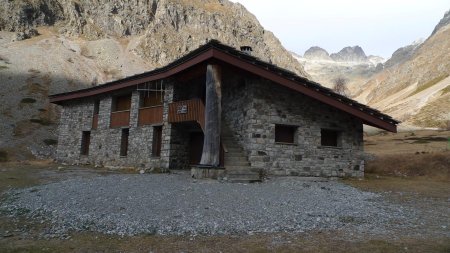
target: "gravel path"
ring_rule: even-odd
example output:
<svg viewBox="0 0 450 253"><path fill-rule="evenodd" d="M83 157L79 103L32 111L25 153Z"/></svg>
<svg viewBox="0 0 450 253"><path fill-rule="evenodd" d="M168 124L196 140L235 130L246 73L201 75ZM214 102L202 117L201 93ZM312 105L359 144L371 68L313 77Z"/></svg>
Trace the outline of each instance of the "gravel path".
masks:
<svg viewBox="0 0 450 253"><path fill-rule="evenodd" d="M410 216L415 213L397 205L386 203L380 195L361 191L337 181L316 181L297 178L276 178L264 183L248 184L233 184L207 180L192 180L185 174L145 174L141 175L117 174L90 178L76 178L40 186L8 192L7 199L0 208L12 215L25 212L30 217L43 220L49 220L52 224L52 233L62 234L72 230L88 230L120 235L151 234L204 234L208 235L268 232L300 232L313 229L350 229L355 232L385 234L390 223L399 226L409 226Z"/></svg>

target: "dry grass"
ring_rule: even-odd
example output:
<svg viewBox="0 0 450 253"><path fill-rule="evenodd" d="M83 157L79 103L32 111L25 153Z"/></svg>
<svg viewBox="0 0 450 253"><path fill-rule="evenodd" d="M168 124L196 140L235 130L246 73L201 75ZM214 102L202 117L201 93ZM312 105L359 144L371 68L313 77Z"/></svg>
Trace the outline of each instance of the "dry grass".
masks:
<svg viewBox="0 0 450 253"><path fill-rule="evenodd" d="M444 75L437 77L429 81L424 84L417 87L417 89L409 96L412 96L420 92L429 88L443 80L449 76L448 74L444 74Z"/></svg>
<svg viewBox="0 0 450 253"><path fill-rule="evenodd" d="M441 153L423 153L407 154L385 155L376 157L373 161L368 161L365 170L368 173L386 176L417 177L425 177L436 180L450 181L450 152L443 152Z"/></svg>
<svg viewBox="0 0 450 253"><path fill-rule="evenodd" d="M442 95L444 95L448 93L450 93L450 86L447 86L447 87L441 90L442 91Z"/></svg>
<svg viewBox="0 0 450 253"><path fill-rule="evenodd" d="M421 153L439 153L448 151L450 148L448 140L450 137L450 131L420 130L422 131L415 131L394 133L382 132L378 134L364 137L365 141L365 146L364 148L367 153L379 156L399 154L414 154L418 152Z"/></svg>
<svg viewBox="0 0 450 253"><path fill-rule="evenodd" d="M125 237L111 236L94 233L82 233L72 234L70 240L53 239L47 240L35 240L12 238L0 242L0 251L5 252L123 252L256 252L344 252L348 253L371 252L395 253L400 252L447 252L450 248L450 242L445 238L435 238L431 240L424 240L408 238L400 240L385 240L374 238L367 240L353 240L343 239L343 235L338 231L313 232L305 234L285 234L281 233L271 234L224 236L200 236L196 237L180 236L145 236Z"/></svg>

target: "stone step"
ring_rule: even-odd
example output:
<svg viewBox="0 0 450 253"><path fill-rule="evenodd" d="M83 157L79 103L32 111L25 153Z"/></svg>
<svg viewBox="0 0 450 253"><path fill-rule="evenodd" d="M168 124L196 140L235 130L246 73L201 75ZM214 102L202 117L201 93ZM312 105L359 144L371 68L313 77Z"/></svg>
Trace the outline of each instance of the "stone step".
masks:
<svg viewBox="0 0 450 253"><path fill-rule="evenodd" d="M242 148L238 147L230 147L226 146L227 151L230 153L234 153L243 152Z"/></svg>
<svg viewBox="0 0 450 253"><path fill-rule="evenodd" d="M231 149L227 147L226 146L226 150L225 154L234 154L232 155L239 154L243 154L244 156L245 152L242 149L238 148L231 148Z"/></svg>
<svg viewBox="0 0 450 253"><path fill-rule="evenodd" d="M232 160L227 163L226 159L225 161L225 167L230 166L250 166L250 163L247 161L242 161Z"/></svg>
<svg viewBox="0 0 450 253"><path fill-rule="evenodd" d="M234 162L245 162L249 164L247 165L250 165L248 161L247 162L247 157L243 156L236 156L228 157L230 156L225 156L225 165L230 165Z"/></svg>
<svg viewBox="0 0 450 253"><path fill-rule="evenodd" d="M226 172L228 173L235 174L240 174L238 173L245 174L249 174L254 173L258 174L260 173L260 169L258 168L254 168L250 166L241 166L231 165L227 166L225 165Z"/></svg>

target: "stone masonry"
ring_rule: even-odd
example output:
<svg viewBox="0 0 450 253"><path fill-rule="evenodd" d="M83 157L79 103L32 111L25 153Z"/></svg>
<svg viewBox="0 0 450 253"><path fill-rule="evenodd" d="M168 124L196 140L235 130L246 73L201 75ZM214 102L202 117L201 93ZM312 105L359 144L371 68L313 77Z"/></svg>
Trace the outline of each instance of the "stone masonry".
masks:
<svg viewBox="0 0 450 253"><path fill-rule="evenodd" d="M363 130L361 121L328 105L323 104L304 95L293 91L261 78L247 78L224 84L223 93L223 108L224 120L234 132L235 136L246 152L252 167L264 169L268 174L277 175L308 176L336 176L340 177L349 176L361 177L364 173L363 146ZM293 144L275 143L275 124L295 126L295 140ZM335 130L340 133L340 145L336 147L329 147L321 146L321 128Z"/></svg>
<svg viewBox="0 0 450 253"><path fill-rule="evenodd" d="M224 77L222 89L223 124L227 124L244 150L252 167L264 169L270 175L315 176L335 176L339 177L350 176L363 176L364 172L362 122L354 117L299 93L295 92L264 79L252 76L243 77L228 72ZM175 81L165 80L163 116L162 131L162 145L160 157L152 157L152 145L154 125L138 126L139 101L140 97L138 91L132 91L132 102L130 112L128 156L120 157L120 142L122 128L110 128L110 119L112 104L112 95L105 95L99 98L100 102L98 128L92 130L92 118L95 99L76 101L64 105L61 114L59 141L57 151L57 160L66 163L87 163L101 166L174 169L189 169L189 131L182 126L168 123L169 104L176 99L175 93L184 91L176 89ZM277 124L295 127L295 141L291 144L275 142L275 128ZM339 132L339 145L335 147L321 146L321 129L331 129ZM91 139L88 156L80 155L82 131L91 131Z"/></svg>

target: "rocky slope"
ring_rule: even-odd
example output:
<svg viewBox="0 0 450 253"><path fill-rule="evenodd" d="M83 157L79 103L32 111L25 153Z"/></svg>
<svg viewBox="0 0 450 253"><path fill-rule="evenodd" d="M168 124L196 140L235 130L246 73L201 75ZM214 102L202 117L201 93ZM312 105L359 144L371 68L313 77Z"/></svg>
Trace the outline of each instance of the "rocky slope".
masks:
<svg viewBox="0 0 450 253"><path fill-rule="evenodd" d="M332 53L331 55L325 50L319 47L315 46L309 49L305 52L303 57L293 54L295 58L304 65L306 71L310 74L312 79L328 87L333 87L335 80L339 78L343 78L346 80L349 94L350 95L357 91L359 86L364 83L374 74L382 69L384 60L382 57L376 56L367 56L361 47L357 46L349 47L344 48L337 53Z"/></svg>
<svg viewBox="0 0 450 253"><path fill-rule="evenodd" d="M224 0L173 0L119 1L57 0L53 1L39 0L0 0L0 82L2 86L0 97L3 103L0 113L0 129L3 135L0 141L0 151L5 150L9 152L11 158L27 158L42 151L47 155L54 145L58 108L49 104L47 98L48 94L90 86L153 69L164 65L205 43L210 39L216 39L235 47L246 45L253 47L255 56L293 71L302 76L308 76L301 65L284 49L279 41L271 32L264 30L256 18L241 5Z"/></svg>
<svg viewBox="0 0 450 253"><path fill-rule="evenodd" d="M385 62L384 67L385 68L389 68L396 65L400 64L408 60L413 56L415 52L423 42L423 40L419 40L414 42L410 45L405 46L400 48L395 51L394 52L390 58Z"/></svg>
<svg viewBox="0 0 450 253"><path fill-rule="evenodd" d="M448 11L444 17L434 30L430 37L425 40L421 45L414 45L413 49L400 49L400 51L406 51L406 57L396 57L398 50L393 55L392 60L396 64L390 64L381 72L373 76L368 82L361 86L356 95L356 99L384 111L402 121L404 126L437 127L446 128L450 117L450 24L448 21L450 18L450 14Z"/></svg>

